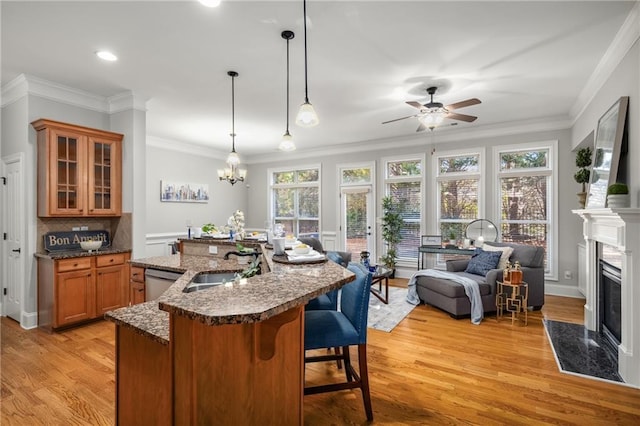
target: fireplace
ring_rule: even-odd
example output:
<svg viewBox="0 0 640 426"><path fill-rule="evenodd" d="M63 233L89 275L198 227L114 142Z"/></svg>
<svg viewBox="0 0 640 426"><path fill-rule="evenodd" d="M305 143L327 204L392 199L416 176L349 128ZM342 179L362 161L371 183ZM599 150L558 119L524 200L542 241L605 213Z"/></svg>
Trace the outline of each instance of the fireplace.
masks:
<svg viewBox="0 0 640 426"><path fill-rule="evenodd" d="M599 325L605 341L608 343L608 349L617 360L618 348L621 342L621 325L622 321L621 314L621 269L608 262L601 256L599 263L599 272L598 276L599 286Z"/></svg>
<svg viewBox="0 0 640 426"><path fill-rule="evenodd" d="M640 208L601 208L574 210L583 220L583 230L586 246L585 256L586 264L585 270L580 272L586 276L586 286L584 311L585 315L584 324L588 330L597 331L609 336L611 345L618 358L618 372L626 384L640 388L640 267Z"/></svg>

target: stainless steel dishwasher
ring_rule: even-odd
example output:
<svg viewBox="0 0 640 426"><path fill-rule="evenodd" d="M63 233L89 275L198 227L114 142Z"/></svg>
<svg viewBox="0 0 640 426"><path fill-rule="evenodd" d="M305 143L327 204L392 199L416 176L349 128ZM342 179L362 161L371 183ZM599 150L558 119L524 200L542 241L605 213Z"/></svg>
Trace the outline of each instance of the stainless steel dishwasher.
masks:
<svg viewBox="0 0 640 426"><path fill-rule="evenodd" d="M157 300L174 282L184 274L173 272L148 268L145 271L145 301Z"/></svg>

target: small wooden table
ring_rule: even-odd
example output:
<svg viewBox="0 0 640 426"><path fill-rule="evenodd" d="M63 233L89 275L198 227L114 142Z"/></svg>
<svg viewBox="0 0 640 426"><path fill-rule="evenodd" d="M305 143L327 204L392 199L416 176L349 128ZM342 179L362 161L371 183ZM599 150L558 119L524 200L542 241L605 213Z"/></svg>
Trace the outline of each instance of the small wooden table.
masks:
<svg viewBox="0 0 640 426"><path fill-rule="evenodd" d="M527 315L528 311L528 285L525 281L518 284L504 283L500 281L497 281L496 302L497 311L496 318L498 322L505 311L511 313L512 325L513 325L516 318L520 316L520 313L524 313L524 324L526 327L528 319Z"/></svg>
<svg viewBox="0 0 640 426"><path fill-rule="evenodd" d="M372 277L371 287L370 289L371 293L384 303L388 305L389 281L388 283L389 278L393 271L392 270L382 266L377 266L375 271ZM382 288L383 282L385 287L384 296L382 294ZM376 283L378 285L378 289L373 288Z"/></svg>

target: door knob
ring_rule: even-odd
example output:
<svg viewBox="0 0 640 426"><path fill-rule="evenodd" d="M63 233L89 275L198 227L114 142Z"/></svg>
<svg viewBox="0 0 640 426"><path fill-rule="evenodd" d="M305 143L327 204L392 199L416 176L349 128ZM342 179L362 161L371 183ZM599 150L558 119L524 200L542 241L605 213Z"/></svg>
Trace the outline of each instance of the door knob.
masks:
<svg viewBox="0 0 640 426"><path fill-rule="evenodd" d="M21 251L21 249L19 248L15 249L12 249L12 252L20 253Z"/></svg>

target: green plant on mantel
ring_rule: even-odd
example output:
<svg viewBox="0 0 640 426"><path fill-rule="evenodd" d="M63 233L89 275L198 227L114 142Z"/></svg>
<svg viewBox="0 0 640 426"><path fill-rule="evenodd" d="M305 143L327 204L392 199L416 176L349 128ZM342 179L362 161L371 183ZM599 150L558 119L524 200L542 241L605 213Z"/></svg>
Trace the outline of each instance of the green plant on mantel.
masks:
<svg viewBox="0 0 640 426"><path fill-rule="evenodd" d="M576 166L580 169L574 174L574 178L578 184L582 184L582 193L586 192L586 185L589 181L590 174L590 170L587 168L591 166L592 156L592 151L590 147L585 147L577 151L576 156Z"/></svg>
<svg viewBox="0 0 640 426"><path fill-rule="evenodd" d="M590 147L586 147L578 150L576 154L576 166L578 167L578 171L574 175L575 182L582 184L582 190L577 194L579 202L580 208L585 209L587 195L586 190L586 185L590 179L590 171L588 167L590 167L592 158L592 151Z"/></svg>
<svg viewBox="0 0 640 426"><path fill-rule="evenodd" d="M628 194L629 192L628 187L626 184L622 183L614 183L607 188L607 195L621 195Z"/></svg>

